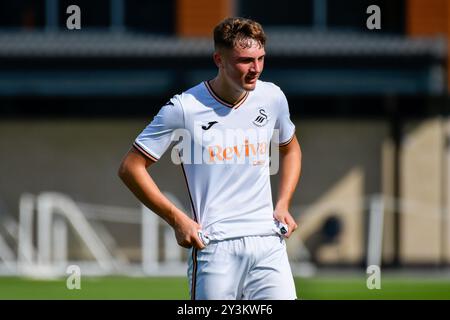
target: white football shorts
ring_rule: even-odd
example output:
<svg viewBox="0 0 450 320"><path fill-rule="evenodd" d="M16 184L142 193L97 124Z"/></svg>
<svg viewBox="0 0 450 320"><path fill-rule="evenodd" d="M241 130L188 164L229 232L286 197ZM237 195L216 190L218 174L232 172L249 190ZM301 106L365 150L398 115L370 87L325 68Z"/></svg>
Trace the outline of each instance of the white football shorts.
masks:
<svg viewBox="0 0 450 320"><path fill-rule="evenodd" d="M191 249L188 268L188 275L191 299L198 300L293 300L297 298L294 281L288 259L285 240L281 236L275 235L268 236L251 236L210 242L204 250Z"/></svg>

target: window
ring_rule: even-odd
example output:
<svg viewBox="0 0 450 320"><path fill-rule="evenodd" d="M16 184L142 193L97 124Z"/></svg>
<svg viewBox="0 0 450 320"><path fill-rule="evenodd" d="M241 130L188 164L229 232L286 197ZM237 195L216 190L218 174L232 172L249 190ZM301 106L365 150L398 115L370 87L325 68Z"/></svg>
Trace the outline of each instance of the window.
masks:
<svg viewBox="0 0 450 320"><path fill-rule="evenodd" d="M247 18L253 19L261 23L263 27L274 26L305 26L310 27L313 22L313 0L303 0L299 1L283 0L279 0L266 2L259 0L240 0L238 3L238 15Z"/></svg>
<svg viewBox="0 0 450 320"><path fill-rule="evenodd" d="M125 23L128 30L154 33L173 34L175 31L175 15L176 5L175 0L157 1L133 0L126 0L125 7L126 5L125 16Z"/></svg>
<svg viewBox="0 0 450 320"><path fill-rule="evenodd" d="M299 1L279 0L267 2L263 2L259 0L241 0L236 2L238 7L236 12L241 16L254 19L266 26L295 27L302 27L324 29L338 29L367 32L366 22L369 15L366 13L367 7L374 4L379 6L381 10L381 32L394 33L404 33L405 17L405 0L303 0Z"/></svg>
<svg viewBox="0 0 450 320"><path fill-rule="evenodd" d="M110 4L111 0L94 0L96 1L88 0L59 0L58 10L59 24L59 28L66 28L66 22L70 14L66 13L67 8L71 5L76 5L80 7L81 15L81 24L82 30L88 28L109 28L110 24L111 8Z"/></svg>
<svg viewBox="0 0 450 320"><path fill-rule="evenodd" d="M17 0L13 1L0 1L0 28L17 28L30 29L30 30L43 28L45 24L45 0Z"/></svg>
<svg viewBox="0 0 450 320"><path fill-rule="evenodd" d="M379 5L381 12L381 30L378 32L399 33L404 33L405 18L404 14L405 8L404 0L344 0L327 0L327 25L329 29L346 29L367 32L366 23L369 14L365 13L369 5Z"/></svg>

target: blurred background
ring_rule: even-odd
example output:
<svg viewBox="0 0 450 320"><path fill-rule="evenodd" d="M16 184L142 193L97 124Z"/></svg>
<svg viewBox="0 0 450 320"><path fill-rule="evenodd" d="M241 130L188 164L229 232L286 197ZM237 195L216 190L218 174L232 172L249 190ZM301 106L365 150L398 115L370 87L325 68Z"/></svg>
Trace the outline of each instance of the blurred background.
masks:
<svg viewBox="0 0 450 320"><path fill-rule="evenodd" d="M447 41L450 35L450 3L445 0L305 0L299 1L215 0L125 0L17 0L0 2L0 274L5 279L65 277L68 264L77 264L84 275L111 276L185 276L187 251L177 246L172 230L155 215L145 210L119 180L116 169L135 138L170 97L216 75L217 71L212 59L212 28L226 16L241 16L254 19L262 24L268 36L266 61L262 80L274 82L283 89L289 101L291 115L303 153L301 181L293 199L291 212L298 221L299 229L288 241L288 250L294 274L301 279L329 274L366 275L366 267L374 265L391 274L413 274L416 278L437 277L448 281L450 277L450 159L449 82ZM154 178L162 190L183 210L191 212L182 170L172 163L168 152L152 169ZM371 4L380 8L380 29L368 29L374 11L366 11ZM273 176L273 193L276 198L277 176ZM446 282L442 292L450 292L450 282ZM4 281L2 298L9 298ZM68 29L78 21L80 29Z"/></svg>

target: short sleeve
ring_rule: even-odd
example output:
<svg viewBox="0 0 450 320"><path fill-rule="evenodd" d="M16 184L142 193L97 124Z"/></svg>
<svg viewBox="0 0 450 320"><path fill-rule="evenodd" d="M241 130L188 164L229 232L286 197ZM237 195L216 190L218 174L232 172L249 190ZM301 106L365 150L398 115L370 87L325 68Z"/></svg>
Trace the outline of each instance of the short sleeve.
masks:
<svg viewBox="0 0 450 320"><path fill-rule="evenodd" d="M286 97L282 91L279 88L279 94L278 115L275 127L278 131L279 137L279 145L282 146L286 145L290 143L294 137L295 131L295 126L290 118L289 107Z"/></svg>
<svg viewBox="0 0 450 320"><path fill-rule="evenodd" d="M184 119L182 107L178 99L174 97L165 105L158 112L149 125L138 135L133 144L134 147L136 148L153 161L158 161L170 145L172 141L172 135L175 129L179 129L184 127Z"/></svg>

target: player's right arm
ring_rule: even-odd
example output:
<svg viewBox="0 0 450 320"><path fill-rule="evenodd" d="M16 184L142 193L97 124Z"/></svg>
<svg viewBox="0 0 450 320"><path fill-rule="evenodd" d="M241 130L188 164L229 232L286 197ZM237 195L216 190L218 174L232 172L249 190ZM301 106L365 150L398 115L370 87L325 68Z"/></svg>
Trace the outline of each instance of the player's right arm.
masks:
<svg viewBox="0 0 450 320"><path fill-rule="evenodd" d="M184 127L184 117L181 103L176 96L162 107L150 123L135 140L132 147L125 156L120 166L118 175L135 196L147 207L157 214L169 224L174 230L178 244L184 247L195 247L200 249L204 247L203 243L198 236L198 232L201 228L198 224L179 209L166 197L162 193L147 170L150 166L158 160L171 144L171 137L174 130Z"/></svg>
<svg viewBox="0 0 450 320"><path fill-rule="evenodd" d="M179 245L188 248L193 247L201 249L205 246L198 237L197 233L200 228L198 224L179 209L162 193L150 175L147 170L154 162L139 151L133 146L125 156L119 168L118 175L125 184L138 199L146 206L166 221L174 229L177 241Z"/></svg>

